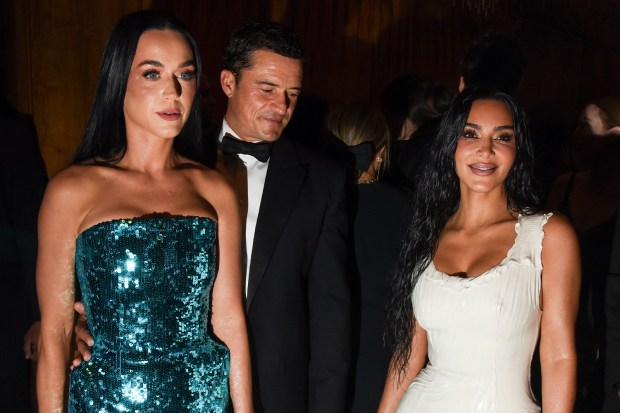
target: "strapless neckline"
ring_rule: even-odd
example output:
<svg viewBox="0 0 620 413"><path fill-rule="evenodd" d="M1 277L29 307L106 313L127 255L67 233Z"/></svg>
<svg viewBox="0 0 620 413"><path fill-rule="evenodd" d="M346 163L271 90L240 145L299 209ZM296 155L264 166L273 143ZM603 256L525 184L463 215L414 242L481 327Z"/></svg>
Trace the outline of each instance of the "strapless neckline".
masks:
<svg viewBox="0 0 620 413"><path fill-rule="evenodd" d="M177 220L184 221L196 219L210 221L213 225L217 225L217 221L210 217L194 215L165 215L142 216L133 217L115 218L99 222L92 225L81 231L76 238L79 238L86 233L91 232L103 226L121 222L133 223L134 222L156 221L167 220Z"/></svg>

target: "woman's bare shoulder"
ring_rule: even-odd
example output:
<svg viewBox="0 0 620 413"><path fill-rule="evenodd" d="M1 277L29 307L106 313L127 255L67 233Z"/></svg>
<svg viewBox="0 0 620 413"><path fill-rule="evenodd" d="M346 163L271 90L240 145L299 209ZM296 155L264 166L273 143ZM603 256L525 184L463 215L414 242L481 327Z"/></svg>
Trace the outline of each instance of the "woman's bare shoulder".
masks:
<svg viewBox="0 0 620 413"><path fill-rule="evenodd" d="M79 190L82 191L88 191L91 187L96 187L98 183L105 181L106 177L110 172L109 167L93 164L87 165L71 165L55 173L48 183L48 191L60 191L58 192Z"/></svg>
<svg viewBox="0 0 620 413"><path fill-rule="evenodd" d="M231 184L226 177L225 177L218 171L212 168L200 164L196 164L192 168L188 168L188 173L191 178L192 182L201 192L205 192L217 196L223 191L222 195L226 196L235 192Z"/></svg>
<svg viewBox="0 0 620 413"><path fill-rule="evenodd" d="M79 215L89 208L94 201L102 186L106 183L106 178L109 173L108 168L98 165L72 165L57 172L50 180L46 189L44 202L47 204L62 204L67 212L72 211Z"/></svg>
<svg viewBox="0 0 620 413"><path fill-rule="evenodd" d="M572 223L570 221L563 213L557 211L552 213L544 227L545 235L554 234L558 232L562 232L566 231L570 232L574 232Z"/></svg>
<svg viewBox="0 0 620 413"><path fill-rule="evenodd" d="M576 233L572 224L566 216L555 211L552 216L548 220L544 227L543 250L553 250L558 249L558 251L565 249L570 249L571 246L576 246L578 242Z"/></svg>

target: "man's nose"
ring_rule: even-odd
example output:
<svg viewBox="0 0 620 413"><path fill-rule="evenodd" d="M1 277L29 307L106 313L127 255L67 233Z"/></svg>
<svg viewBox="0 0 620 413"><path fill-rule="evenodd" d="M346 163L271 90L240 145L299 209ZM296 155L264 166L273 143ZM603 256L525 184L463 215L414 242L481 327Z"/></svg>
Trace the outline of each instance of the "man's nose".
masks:
<svg viewBox="0 0 620 413"><path fill-rule="evenodd" d="M279 93L274 97L273 102L275 106L277 111L279 114L283 114L286 112L290 105L290 97L289 99L287 92L282 92L284 93Z"/></svg>

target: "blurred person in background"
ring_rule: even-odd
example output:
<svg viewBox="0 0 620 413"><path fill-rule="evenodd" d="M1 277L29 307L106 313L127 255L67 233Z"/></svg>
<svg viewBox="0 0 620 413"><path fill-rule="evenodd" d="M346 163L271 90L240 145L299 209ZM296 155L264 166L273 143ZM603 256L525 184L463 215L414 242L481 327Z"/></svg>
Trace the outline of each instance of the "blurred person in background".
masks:
<svg viewBox="0 0 620 413"><path fill-rule="evenodd" d="M583 283L577 327L577 340L580 357L579 368L579 381L577 411L599 412L605 395L617 405L620 395L620 349L618 341L618 312L611 310L611 306L617 309L618 304L607 296L618 279L610 267L613 256L612 249L620 199L620 97L608 97L589 101L581 112L569 146L569 156L574 171L558 177L552 188L548 202L549 208L561 211L570 219L577 231L582 258ZM616 341L609 342L614 336Z"/></svg>
<svg viewBox="0 0 620 413"><path fill-rule="evenodd" d="M0 313L2 334L0 340L0 406L8 412L31 412L30 380L30 365L26 359L37 361L40 320L35 287L35 273L37 250L37 216L47 181L47 173L39 148L35 126L31 117L18 112L4 99L0 98L0 122L2 153L0 169Z"/></svg>
<svg viewBox="0 0 620 413"><path fill-rule="evenodd" d="M399 248L408 217L410 204L408 193L383 180L391 160L389 128L385 118L378 110L365 103L348 103L329 112L326 123L327 130L346 145L355 158L356 196L353 203L354 213L353 238L355 276L353 280L353 323L354 373L352 413L375 413L378 406L390 358L389 349L384 345L383 336L385 329L385 311L391 275L398 256Z"/></svg>

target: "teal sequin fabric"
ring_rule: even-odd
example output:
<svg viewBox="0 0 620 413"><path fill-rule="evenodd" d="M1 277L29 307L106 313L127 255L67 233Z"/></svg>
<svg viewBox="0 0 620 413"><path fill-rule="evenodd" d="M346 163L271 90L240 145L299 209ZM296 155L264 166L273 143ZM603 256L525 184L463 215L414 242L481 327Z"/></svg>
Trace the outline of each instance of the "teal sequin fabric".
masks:
<svg viewBox="0 0 620 413"><path fill-rule="evenodd" d="M112 220L95 225L79 235L76 241L75 268L94 341L91 360L83 363L70 374L69 411L77 413L88 412L227 412L229 408L228 382L230 358L228 349L211 334L208 320L211 292L216 272L216 246L217 230L215 221L204 217L164 216L160 217Z"/></svg>

